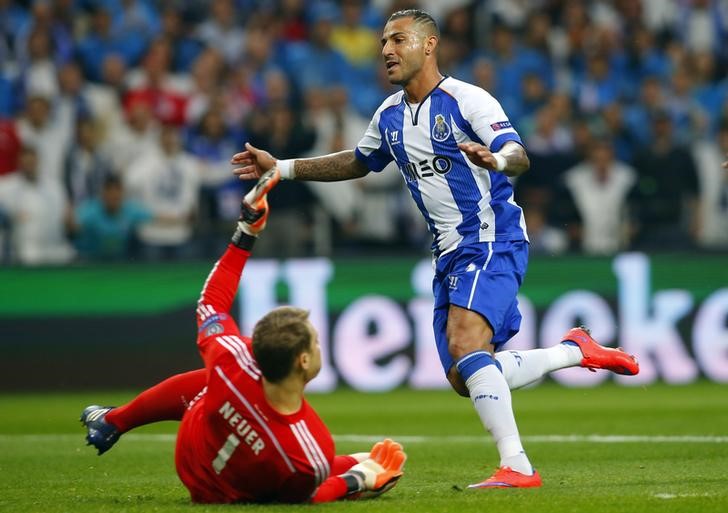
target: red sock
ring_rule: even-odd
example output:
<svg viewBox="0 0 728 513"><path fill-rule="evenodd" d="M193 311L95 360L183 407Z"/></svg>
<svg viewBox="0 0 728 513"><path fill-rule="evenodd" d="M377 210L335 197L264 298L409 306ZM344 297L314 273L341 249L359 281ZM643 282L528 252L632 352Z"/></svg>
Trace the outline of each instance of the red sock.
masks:
<svg viewBox="0 0 728 513"><path fill-rule="evenodd" d="M181 420L188 404L207 385L207 373L205 368L173 376L154 386L144 391L128 403L111 411L106 415L105 420L113 425L122 433L143 425L164 420Z"/></svg>

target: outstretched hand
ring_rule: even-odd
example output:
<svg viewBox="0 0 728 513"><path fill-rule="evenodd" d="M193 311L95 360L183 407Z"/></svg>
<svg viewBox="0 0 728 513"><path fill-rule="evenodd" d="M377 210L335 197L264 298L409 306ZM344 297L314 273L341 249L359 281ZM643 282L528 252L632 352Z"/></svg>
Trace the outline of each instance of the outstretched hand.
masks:
<svg viewBox="0 0 728 513"><path fill-rule="evenodd" d="M231 164L239 166L231 171L242 180L258 179L267 171L276 165L276 160L269 152L256 148L249 143L245 143L245 151L235 154L231 159Z"/></svg>
<svg viewBox="0 0 728 513"><path fill-rule="evenodd" d="M348 498L355 499L374 498L386 492L395 486L403 474L403 468L407 457L400 444L390 439L386 439L375 444L365 459L347 471L343 476L354 477L359 484L357 490L349 495Z"/></svg>
<svg viewBox="0 0 728 513"><path fill-rule="evenodd" d="M267 199L267 193L276 186L280 180L280 173L277 167L274 166L263 175L255 186L246 194L241 203L241 214L239 220L239 227L246 233L250 235L257 236L265 227L269 213L269 209Z"/></svg>
<svg viewBox="0 0 728 513"><path fill-rule="evenodd" d="M458 147L468 158L472 163L479 167L495 170L497 169L497 162L491 151L486 146L473 142L468 142L464 143L459 143Z"/></svg>

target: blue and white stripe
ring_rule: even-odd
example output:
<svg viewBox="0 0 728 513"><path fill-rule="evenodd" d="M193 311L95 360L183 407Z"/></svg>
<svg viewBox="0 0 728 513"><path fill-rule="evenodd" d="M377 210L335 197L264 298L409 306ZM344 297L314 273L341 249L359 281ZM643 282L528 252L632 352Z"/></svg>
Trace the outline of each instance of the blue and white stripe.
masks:
<svg viewBox="0 0 728 513"><path fill-rule="evenodd" d="M484 89L447 77L418 105L408 105L402 91L392 95L380 106L356 150L356 156L374 171L381 171L391 160L396 163L416 204L422 213L434 238L433 251L437 257L465 245L481 242L528 240L522 209L514 202L512 185L504 174L477 167L457 147L458 143L473 141L487 146L495 153L508 141L522 142L519 136L511 126L499 103Z"/></svg>

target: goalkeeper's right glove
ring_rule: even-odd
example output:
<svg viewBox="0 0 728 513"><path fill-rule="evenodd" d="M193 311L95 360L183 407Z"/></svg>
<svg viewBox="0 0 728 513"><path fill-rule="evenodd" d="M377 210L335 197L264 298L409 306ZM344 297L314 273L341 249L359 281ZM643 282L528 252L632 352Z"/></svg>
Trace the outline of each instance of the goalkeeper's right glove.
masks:
<svg viewBox="0 0 728 513"><path fill-rule="evenodd" d="M255 238L265 227L269 213L269 209L267 199L267 194L280 180L280 172L275 166L261 176L255 186L246 194L241 203L241 212L236 231L232 239L233 244L247 250L251 249Z"/></svg>
<svg viewBox="0 0 728 513"><path fill-rule="evenodd" d="M267 195L270 190L277 185L280 180L280 173L277 167L273 167L262 175L255 186L245 195L241 204L241 214L239 220L239 224L244 231L251 235L256 235L264 229L268 217L269 211L267 199Z"/></svg>
<svg viewBox="0 0 728 513"><path fill-rule="evenodd" d="M347 482L348 490L348 498L353 499L371 498L379 496L394 487L403 474L403 467L406 460L406 456L401 445L388 438L383 441L376 443L372 448L368 458L354 466L341 476Z"/></svg>

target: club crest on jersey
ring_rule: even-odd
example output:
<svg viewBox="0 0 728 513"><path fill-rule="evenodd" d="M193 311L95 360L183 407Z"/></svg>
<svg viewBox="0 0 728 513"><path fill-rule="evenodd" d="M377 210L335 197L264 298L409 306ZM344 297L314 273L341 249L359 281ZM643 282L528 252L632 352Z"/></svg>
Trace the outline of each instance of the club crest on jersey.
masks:
<svg viewBox="0 0 728 513"><path fill-rule="evenodd" d="M439 142L443 142L448 139L451 133L451 129L448 123L445 122L445 117L441 114L437 114L435 117L435 123L432 128L431 134L433 139Z"/></svg>

